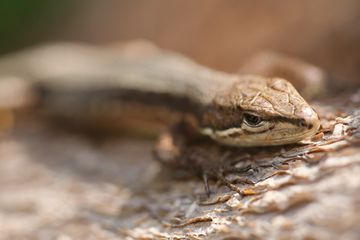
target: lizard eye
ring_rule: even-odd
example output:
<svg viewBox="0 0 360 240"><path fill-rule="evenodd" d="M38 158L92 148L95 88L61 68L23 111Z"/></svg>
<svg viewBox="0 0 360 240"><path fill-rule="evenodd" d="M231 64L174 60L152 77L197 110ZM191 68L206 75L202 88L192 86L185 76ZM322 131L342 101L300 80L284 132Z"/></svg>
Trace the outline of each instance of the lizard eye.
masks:
<svg viewBox="0 0 360 240"><path fill-rule="evenodd" d="M260 133L266 131L270 129L274 126L274 123L271 122L263 119L260 117L251 113L244 113L243 116L243 123L242 128L247 131L249 132L256 133Z"/></svg>
<svg viewBox="0 0 360 240"><path fill-rule="evenodd" d="M260 126L263 121L260 117L252 114L246 113L243 115L243 119L244 123L250 127L256 127Z"/></svg>

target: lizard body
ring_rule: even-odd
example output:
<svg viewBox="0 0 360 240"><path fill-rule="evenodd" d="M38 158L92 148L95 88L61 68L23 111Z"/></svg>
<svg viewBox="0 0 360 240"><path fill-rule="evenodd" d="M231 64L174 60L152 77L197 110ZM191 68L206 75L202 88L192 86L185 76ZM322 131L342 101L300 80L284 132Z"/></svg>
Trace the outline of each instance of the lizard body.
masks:
<svg viewBox="0 0 360 240"><path fill-rule="evenodd" d="M24 53L14 54L0 60L0 75L16 77L31 82L36 90L40 90L40 100L42 108L53 115L74 118L85 118L92 115L101 119L102 114L106 115L106 111L114 111L122 122L144 124L148 118L167 120L174 111L190 118L196 131L200 134L207 136L219 143L232 146L263 146L291 144L313 136L320 126L319 118L315 112L288 81L280 78L271 78L254 75L245 75L231 74L213 70L200 65L179 54L151 49L142 54L137 51L124 50L116 51L83 45L69 44L55 44L33 49ZM145 121L136 121L141 118Z"/></svg>

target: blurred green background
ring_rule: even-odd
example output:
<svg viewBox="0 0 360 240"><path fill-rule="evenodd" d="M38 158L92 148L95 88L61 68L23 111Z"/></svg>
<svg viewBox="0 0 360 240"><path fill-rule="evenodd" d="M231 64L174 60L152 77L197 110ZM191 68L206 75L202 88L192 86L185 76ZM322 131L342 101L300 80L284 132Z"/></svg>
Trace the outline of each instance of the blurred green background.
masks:
<svg viewBox="0 0 360 240"><path fill-rule="evenodd" d="M83 3L79 1L63 0L59 1L37 0L0 0L0 54L8 52L16 49L34 44L40 41L45 41L63 24L74 14Z"/></svg>

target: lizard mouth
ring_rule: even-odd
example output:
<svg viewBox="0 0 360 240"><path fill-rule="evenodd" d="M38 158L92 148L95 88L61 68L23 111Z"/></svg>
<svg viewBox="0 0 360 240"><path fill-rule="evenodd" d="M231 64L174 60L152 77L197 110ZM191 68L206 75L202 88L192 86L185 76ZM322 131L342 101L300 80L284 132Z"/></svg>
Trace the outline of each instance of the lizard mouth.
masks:
<svg viewBox="0 0 360 240"><path fill-rule="evenodd" d="M303 131L298 134L296 134L289 136L284 136L274 137L271 139L266 139L262 140L261 144L257 145L258 146L274 146L281 145L292 144L297 143L303 140L309 139L310 138L316 134L320 126L321 125L316 125L310 129ZM249 146L251 146L250 143Z"/></svg>
<svg viewBox="0 0 360 240"><path fill-rule="evenodd" d="M291 123L287 122L279 123L273 129L266 131L258 133L252 133L250 134L241 128L234 128L226 130L227 134L224 134L224 131L214 131L210 129L203 129L202 133L210 137L217 142L225 145L232 146L246 147L267 146L275 146L279 145L292 144L309 138L316 134L320 126L320 121L316 120L318 121L313 121L306 124L295 125Z"/></svg>

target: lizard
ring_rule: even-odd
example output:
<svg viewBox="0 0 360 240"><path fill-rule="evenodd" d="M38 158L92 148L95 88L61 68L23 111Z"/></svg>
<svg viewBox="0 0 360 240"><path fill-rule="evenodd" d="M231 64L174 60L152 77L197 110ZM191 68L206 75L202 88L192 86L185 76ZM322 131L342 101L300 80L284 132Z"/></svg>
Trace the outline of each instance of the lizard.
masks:
<svg viewBox="0 0 360 240"><path fill-rule="evenodd" d="M296 143L314 136L320 127L320 121L316 112L304 99L290 82L280 77L266 77L258 75L226 73L202 66L186 57L170 51L160 51L152 46L140 47L137 44L120 49L95 47L82 44L58 43L31 49L24 52L12 54L0 60L0 75L2 79L16 79L29 85L34 94L41 111L53 117L69 120L84 121L94 118L96 124L104 120L108 113L115 116L115 122L120 124L124 130L133 129L151 128L151 122L170 122L175 125L169 133L162 134L155 150L155 156L164 163L177 166L175 160L181 158L182 150L194 139L205 139L221 146L242 147L276 146Z"/></svg>

